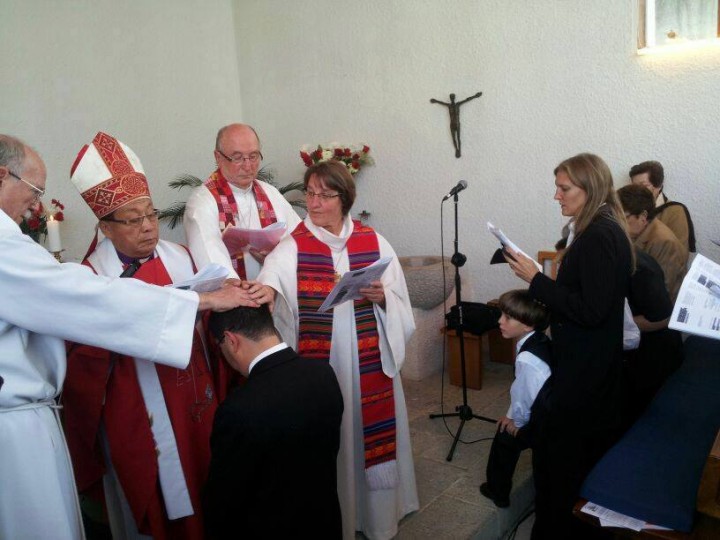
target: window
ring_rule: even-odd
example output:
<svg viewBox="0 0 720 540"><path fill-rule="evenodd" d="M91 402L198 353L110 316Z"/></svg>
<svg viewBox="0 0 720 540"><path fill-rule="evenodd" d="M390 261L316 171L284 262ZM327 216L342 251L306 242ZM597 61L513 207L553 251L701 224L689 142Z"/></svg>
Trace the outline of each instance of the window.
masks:
<svg viewBox="0 0 720 540"><path fill-rule="evenodd" d="M696 44L702 44L717 40L719 36L719 0L639 0L639 17L638 48L642 53L654 49L673 48Z"/></svg>

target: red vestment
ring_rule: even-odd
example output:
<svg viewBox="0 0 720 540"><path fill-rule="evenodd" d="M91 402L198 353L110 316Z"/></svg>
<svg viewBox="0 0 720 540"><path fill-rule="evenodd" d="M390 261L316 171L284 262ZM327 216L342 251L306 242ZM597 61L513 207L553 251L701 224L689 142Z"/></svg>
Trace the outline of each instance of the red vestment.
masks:
<svg viewBox="0 0 720 540"><path fill-rule="evenodd" d="M63 395L65 428L79 492L97 487L106 469L100 442L100 425L104 424L111 460L140 532L152 535L154 539L200 539L204 537L201 509L201 491L206 479L210 458L209 442L217 400L215 388L199 334L196 328L190 363L185 371L154 363L172 427L194 515L172 520L168 520L160 485L155 443L148 414L138 381L134 359L103 349L77 344L69 345L67 373ZM172 282L162 260L157 256L142 265L133 277L152 284L165 285ZM143 317L143 305L137 305L137 317ZM193 264L188 254L188 264Z"/></svg>

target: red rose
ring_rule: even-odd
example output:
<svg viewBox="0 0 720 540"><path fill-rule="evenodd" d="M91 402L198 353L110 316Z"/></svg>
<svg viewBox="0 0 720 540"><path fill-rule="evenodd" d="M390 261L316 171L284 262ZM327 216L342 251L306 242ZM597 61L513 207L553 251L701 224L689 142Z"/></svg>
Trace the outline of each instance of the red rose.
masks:
<svg viewBox="0 0 720 540"><path fill-rule="evenodd" d="M351 148L345 148L344 151L344 155L347 156L351 156L352 152L350 149Z"/></svg>
<svg viewBox="0 0 720 540"><path fill-rule="evenodd" d="M370 150L370 147L366 145L364 145L362 151L362 152L368 154Z"/></svg>
<svg viewBox="0 0 720 540"><path fill-rule="evenodd" d="M335 156L338 157L342 157L343 155L343 149L339 148L335 148L334 153Z"/></svg>
<svg viewBox="0 0 720 540"><path fill-rule="evenodd" d="M355 153L352 157L353 161L359 160L360 157L359 154Z"/></svg>
<svg viewBox="0 0 720 540"><path fill-rule="evenodd" d="M62 211L59 211L54 214L54 220L57 221L63 221L64 219L64 215Z"/></svg>
<svg viewBox="0 0 720 540"><path fill-rule="evenodd" d="M360 168L360 162L358 161L353 161L352 163L352 167L359 170Z"/></svg>
<svg viewBox="0 0 720 540"><path fill-rule="evenodd" d="M320 148L313 153L313 157L318 160L322 159L323 153L321 149Z"/></svg>
<svg viewBox="0 0 720 540"><path fill-rule="evenodd" d="M37 217L33 216L27 220L27 224L30 229L30 230L34 230L38 229L40 225L40 221Z"/></svg>

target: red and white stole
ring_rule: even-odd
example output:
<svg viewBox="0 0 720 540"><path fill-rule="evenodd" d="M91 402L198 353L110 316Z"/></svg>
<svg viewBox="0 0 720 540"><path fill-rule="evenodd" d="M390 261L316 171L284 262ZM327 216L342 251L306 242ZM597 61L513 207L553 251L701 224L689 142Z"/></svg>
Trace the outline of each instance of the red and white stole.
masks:
<svg viewBox="0 0 720 540"><path fill-rule="evenodd" d="M354 301L354 307L358 348L366 475L371 489L386 489L397 485L396 450L396 428L393 380L383 373L379 345L379 335L372 303L364 299ZM318 308L335 285L335 272L330 248L314 236L302 221L292 233L298 247L297 278L297 290L299 318L298 352L302 357L329 360L332 341L333 312L319 313ZM363 268L379 259L379 246L377 236L373 229L355 221L353 231L346 245L351 270Z"/></svg>
<svg viewBox="0 0 720 540"><path fill-rule="evenodd" d="M236 224L235 217L238 213L238 208L231 187L218 168L210 176L204 184L213 196L218 206L219 226L222 233L228 226ZM257 180L253 180L252 186L262 229L277 221L275 212L270 200L262 187ZM230 254L233 267L241 279L247 279L242 251L235 254Z"/></svg>

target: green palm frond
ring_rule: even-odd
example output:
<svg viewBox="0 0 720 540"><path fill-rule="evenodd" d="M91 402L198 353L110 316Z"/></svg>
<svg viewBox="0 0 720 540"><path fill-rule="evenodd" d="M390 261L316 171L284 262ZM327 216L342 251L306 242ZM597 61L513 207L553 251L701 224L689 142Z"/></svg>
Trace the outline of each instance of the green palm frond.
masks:
<svg viewBox="0 0 720 540"><path fill-rule="evenodd" d="M173 203L171 206L158 212L158 218L161 220L168 220L167 224L173 230L178 224L182 222L184 216L186 203L182 201Z"/></svg>
<svg viewBox="0 0 720 540"><path fill-rule="evenodd" d="M174 189L181 189L185 187L195 188L202 185L203 181L199 178L195 176L188 174L182 174L177 176L174 180L171 180L168 184L168 186Z"/></svg>

